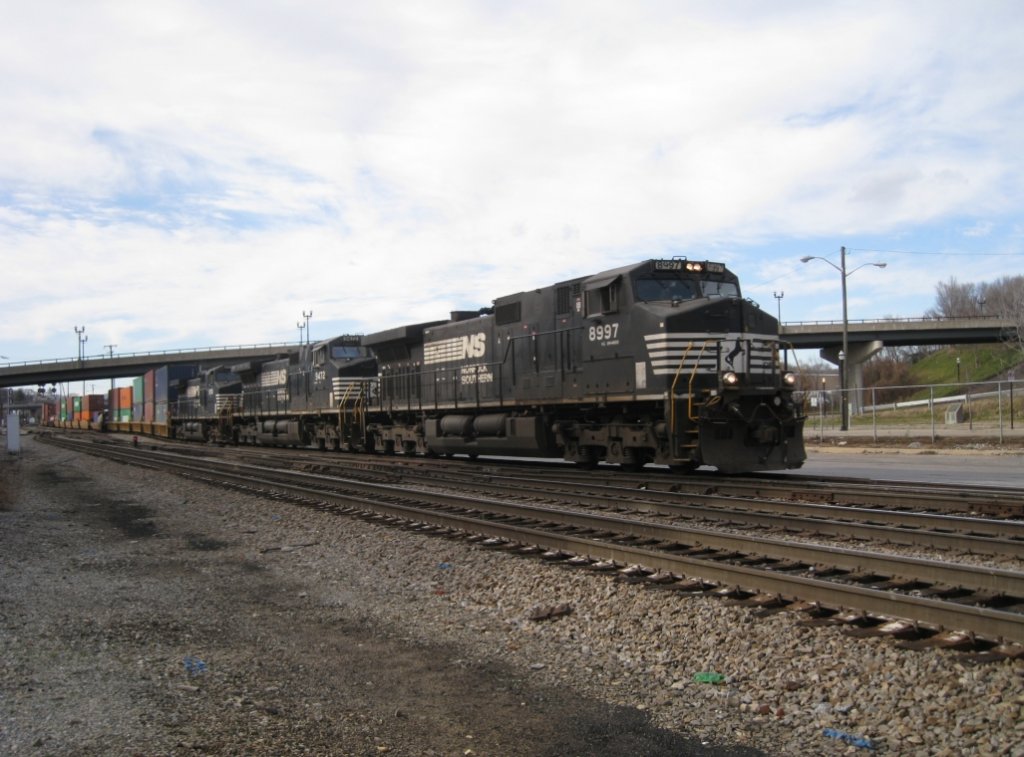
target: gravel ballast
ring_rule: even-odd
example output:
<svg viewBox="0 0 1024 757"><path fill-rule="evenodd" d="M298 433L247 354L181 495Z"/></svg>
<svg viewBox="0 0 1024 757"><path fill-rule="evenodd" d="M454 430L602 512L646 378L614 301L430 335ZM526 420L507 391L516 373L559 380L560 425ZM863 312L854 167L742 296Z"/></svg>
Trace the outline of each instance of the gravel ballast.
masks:
<svg viewBox="0 0 1024 757"><path fill-rule="evenodd" d="M1024 755L1024 660L975 665L948 651L901 651L887 639L853 639L837 628L804 628L793 613L757 618L752 610L709 597L683 595L539 560L221 489L50 447L23 436L23 453L0 461L0 654L0 752L15 754L410 754L460 755L609 754L818 754ZM557 607L555 618L531 620L538 610Z"/></svg>

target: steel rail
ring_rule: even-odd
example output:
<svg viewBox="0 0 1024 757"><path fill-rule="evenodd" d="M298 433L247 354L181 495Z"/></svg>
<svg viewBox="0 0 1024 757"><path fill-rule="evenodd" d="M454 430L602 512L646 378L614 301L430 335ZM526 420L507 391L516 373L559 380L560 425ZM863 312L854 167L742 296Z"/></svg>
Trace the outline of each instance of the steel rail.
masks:
<svg viewBox="0 0 1024 757"><path fill-rule="evenodd" d="M529 517L533 520L669 543L688 543L692 546L729 553L734 552L813 566L826 565L849 572L923 581L953 588L966 588L999 596L1024 598L1024 573L906 557L771 539L761 539L669 524L657 524L625 518L470 497L465 495L348 479L290 470L274 470L273 474L323 486L342 486L367 494L391 497L415 497L436 506L453 507L511 517ZM220 461L238 473L234 476L250 483L292 490L306 496L334 497L340 494L256 476L268 474L267 468L234 461ZM205 467L193 457L182 463L170 458L181 458L176 452L160 453L163 463L191 474L204 472L219 476L230 475L214 467ZM131 461L140 456L130 451L104 450L104 452ZM140 459L152 462L152 454L146 453Z"/></svg>
<svg viewBox="0 0 1024 757"><path fill-rule="evenodd" d="M758 495L744 495L743 503L753 507L738 507L738 495L719 492L677 491L673 489L629 487L610 477L608 484L561 478L516 476L479 469L452 471L448 465L438 471L422 465L352 465L332 460L326 465L348 469L353 467L393 479L397 477L413 481L472 486L475 490L505 493L509 487L520 489L532 487L559 494L581 503L601 507L625 505L663 514L719 520L726 518L734 521L789 530L789 525L819 533L913 545L1022 558L1024 554L1024 520L1010 520L928 512L915 512L846 505L795 501ZM767 513L784 514L789 520L783 524Z"/></svg>
<svg viewBox="0 0 1024 757"><path fill-rule="evenodd" d="M813 504L763 499L743 501L748 507L737 507L737 498L711 494L679 494L657 490L638 490L592 483L583 491L573 483L501 476L488 476L488 483L472 477L444 476L443 481L491 493L507 493L511 487L547 497L554 493L582 504L601 507L628 508L665 515L731 522L787 530L800 530L845 537L994 555L1024 559L1024 522L926 513L911 513L845 506ZM439 478L405 472L398 474L406 480L439 482Z"/></svg>
<svg viewBox="0 0 1024 757"><path fill-rule="evenodd" d="M1013 488L929 484L895 481L868 483L843 477L824 479L796 474L788 474L770 478L703 476L681 476L660 475L653 471L641 474L619 473L606 475L610 485L695 494L699 493L729 496L780 498L798 497L804 500L836 504L852 502L862 505L896 506L923 509L937 508L960 511L971 509L981 512L1015 509L1024 515L1024 493ZM558 477L586 486L593 484L606 476L584 475L563 469L540 473L539 477Z"/></svg>
<svg viewBox="0 0 1024 757"><path fill-rule="evenodd" d="M471 516L382 501L354 495L333 493L277 482L265 482L268 486L285 489L306 498L321 499L409 521L503 539L552 551L572 552L595 559L612 561L625 565L637 564L652 570L702 579L756 593L769 594L788 600L800 600L838 606L885 617L907 618L931 626L974 633L986 638L1024 642L1024 615L991 608L974 606L801 576L785 575L767 570L679 555L569 534L557 534L531 527L497 522ZM214 472L218 476L232 476L249 485L255 483L248 475ZM196 472L185 465L174 464L195 476Z"/></svg>

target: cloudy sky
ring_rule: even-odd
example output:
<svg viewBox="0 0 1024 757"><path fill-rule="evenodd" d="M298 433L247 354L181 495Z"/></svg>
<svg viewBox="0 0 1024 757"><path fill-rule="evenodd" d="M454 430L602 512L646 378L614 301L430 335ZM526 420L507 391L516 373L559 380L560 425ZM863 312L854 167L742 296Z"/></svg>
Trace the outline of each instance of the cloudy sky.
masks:
<svg viewBox="0 0 1024 757"><path fill-rule="evenodd" d="M619 2L357 2L346 0L165 0L0 0L0 255L0 352L5 362L76 356L76 326L87 328L86 354L222 345L296 341L306 311L313 340L339 333L363 333L487 305L498 296L652 257L678 255L726 262L742 279L745 294L789 321L841 318L838 272L821 261L798 262L806 254L838 261L840 245L850 249L848 268L877 261L850 276L850 318L919 315L932 304L938 281L981 281L1024 272L1024 8L1017 0L870 2L647 1Z"/></svg>

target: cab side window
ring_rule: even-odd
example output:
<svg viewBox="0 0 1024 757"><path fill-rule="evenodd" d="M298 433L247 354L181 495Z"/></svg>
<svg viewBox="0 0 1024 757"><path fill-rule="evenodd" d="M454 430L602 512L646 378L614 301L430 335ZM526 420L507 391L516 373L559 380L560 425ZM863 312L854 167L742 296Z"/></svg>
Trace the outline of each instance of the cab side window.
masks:
<svg viewBox="0 0 1024 757"><path fill-rule="evenodd" d="M603 286L586 290L586 316L596 316L618 312L618 280Z"/></svg>

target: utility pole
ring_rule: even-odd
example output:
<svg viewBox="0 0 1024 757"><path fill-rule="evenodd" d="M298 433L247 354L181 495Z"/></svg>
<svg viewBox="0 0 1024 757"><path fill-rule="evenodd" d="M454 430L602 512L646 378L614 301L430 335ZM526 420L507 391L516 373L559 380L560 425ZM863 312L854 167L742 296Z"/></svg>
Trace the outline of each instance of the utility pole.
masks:
<svg viewBox="0 0 1024 757"><path fill-rule="evenodd" d="M110 359L114 358L113 357L113 349L118 345L114 344L104 345L104 348L108 350ZM110 383L111 393L115 388L115 381L112 376Z"/></svg>

